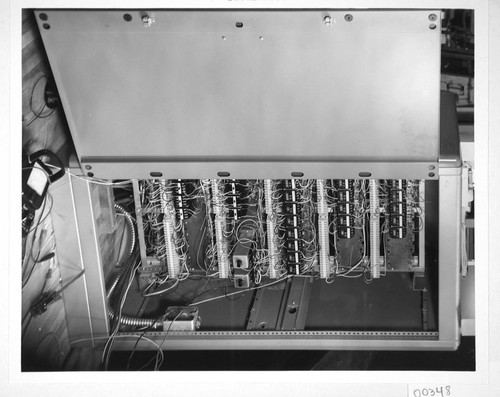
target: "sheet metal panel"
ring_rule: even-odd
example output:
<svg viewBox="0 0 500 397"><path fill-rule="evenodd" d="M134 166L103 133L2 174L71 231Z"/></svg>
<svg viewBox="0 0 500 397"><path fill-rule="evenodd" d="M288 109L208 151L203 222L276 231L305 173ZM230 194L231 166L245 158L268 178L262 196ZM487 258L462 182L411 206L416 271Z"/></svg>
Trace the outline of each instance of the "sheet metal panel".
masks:
<svg viewBox="0 0 500 397"><path fill-rule="evenodd" d="M204 350L235 349L248 350L285 348L292 350L317 349L328 350L454 350L457 346L457 341L450 341L438 340L438 334L434 332L366 332L274 331L268 332L245 331L241 332L208 332L182 333L146 333L147 338L157 343L164 350L184 350L189 349ZM130 350L134 347L138 350L147 350L156 349L155 345L145 339L140 339L140 333L121 333L120 338L115 341L114 350Z"/></svg>
<svg viewBox="0 0 500 397"><path fill-rule="evenodd" d="M438 312L440 340L457 340L457 347L460 340L460 277L462 230L461 225L461 167L440 169L439 192L439 293Z"/></svg>
<svg viewBox="0 0 500 397"><path fill-rule="evenodd" d="M63 292L63 298L67 319L70 344L82 338L86 339L86 345L95 346L96 338L108 335L109 331L108 320L106 309L103 267L101 249L99 245L99 227L96 223L95 205L89 182L66 174L63 178L50 187L50 193L54 201L53 221L57 255L60 263L61 278L63 285L72 280L81 270L85 270L85 274Z"/></svg>
<svg viewBox="0 0 500 397"><path fill-rule="evenodd" d="M183 160L202 173L207 162L219 161L234 162L244 159L253 163L267 159L293 162L322 160L327 162L346 161L387 162L397 161L435 164L438 158L439 132L440 13L435 11L348 11L317 10L301 11L242 10L210 11L149 11L155 22L147 27L140 18L147 13L139 10L127 11L133 19L127 22L122 11L45 10L46 20L36 11L37 19L82 166L106 163L106 168L94 167L95 177L129 177L113 159L132 161L145 178L151 171L142 165L153 158L165 162L174 159ZM326 164L315 164L313 172L323 169ZM437 21L429 21L429 14L437 15ZM325 22L326 16L332 17L330 25Z"/></svg>

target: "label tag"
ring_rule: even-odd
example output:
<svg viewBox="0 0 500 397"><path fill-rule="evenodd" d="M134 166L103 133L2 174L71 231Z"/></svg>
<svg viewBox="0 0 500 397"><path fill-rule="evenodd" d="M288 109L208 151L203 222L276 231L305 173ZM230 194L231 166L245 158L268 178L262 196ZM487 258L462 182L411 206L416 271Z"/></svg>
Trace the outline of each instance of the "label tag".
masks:
<svg viewBox="0 0 500 397"><path fill-rule="evenodd" d="M408 397L443 397L452 396L452 391L450 385L422 385L408 384Z"/></svg>

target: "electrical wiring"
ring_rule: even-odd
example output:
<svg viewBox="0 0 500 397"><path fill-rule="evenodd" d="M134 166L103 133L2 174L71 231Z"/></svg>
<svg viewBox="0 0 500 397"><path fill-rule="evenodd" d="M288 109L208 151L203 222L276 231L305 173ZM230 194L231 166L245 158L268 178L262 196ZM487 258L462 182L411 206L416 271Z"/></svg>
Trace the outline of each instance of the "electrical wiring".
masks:
<svg viewBox="0 0 500 397"><path fill-rule="evenodd" d="M107 336L97 337L93 336L95 337L88 338L84 338L76 340L71 342L72 348L81 343L84 342L99 340L107 340L110 338ZM119 339L126 338L137 338L137 336L135 335L120 334L115 336L115 338ZM140 338L153 343L156 347L160 347L156 343L149 338L144 336Z"/></svg>
<svg viewBox="0 0 500 397"><path fill-rule="evenodd" d="M46 246L49 242L55 243L53 239L48 236L42 246L42 240L40 236L38 238L39 243L38 252L35 258L33 255L33 250L37 234L37 231L39 227L47 218L52 208L52 197L51 200L51 206L49 210L45 216L42 215L45 210L45 200L41 211L40 211L38 216L38 220L34 228L27 234L26 239L27 240L31 233L31 241L29 244L29 256L24 251L22 261L22 288L24 288L28 282L32 275L34 270L41 261L39 261L40 257ZM29 271L27 269L28 261L32 261L32 265ZM48 251L53 252L55 248L55 245ZM42 258L46 258L45 254ZM25 249L28 248L25 244Z"/></svg>
<svg viewBox="0 0 500 397"><path fill-rule="evenodd" d="M36 295L39 296L43 296L48 279L51 277L53 269L53 255L50 259L46 259L51 261L45 277L43 283L42 287L40 288L40 292ZM29 316L29 321L23 326L22 335L24 336L25 331L27 330L33 316L32 311L32 307L29 307L22 319L22 324L24 324L26 320ZM28 282L31 276L31 274L26 278L26 283Z"/></svg>
<svg viewBox="0 0 500 397"><path fill-rule="evenodd" d="M164 331L165 334L162 341L159 345L159 348L154 358L156 361L154 369L156 371L158 371L162 364L164 360L164 355L162 350L161 349L167 338L171 328L173 324L179 317L182 313L182 311L179 311L172 321L170 323L166 331ZM153 357L151 360L138 370L140 371L146 368L150 363L153 359ZM160 353L161 350L161 355Z"/></svg>
<svg viewBox="0 0 500 397"><path fill-rule="evenodd" d="M128 283L121 298L118 312L115 316L115 320L116 324L114 329L109 339L106 343L103 351L102 360L105 370L107 370L112 349L114 342L114 338L118 333L120 326L123 307L130 288L134 280L135 272L142 262L138 261L137 262L130 271Z"/></svg>
<svg viewBox="0 0 500 397"><path fill-rule="evenodd" d="M168 212L174 220L176 209L167 190L177 188L181 180L166 180L162 187L157 180L145 180L140 182L141 210L143 215L145 236L148 253L165 264L167 259L166 242L174 247L179 259L180 272L174 278L163 269L143 291L143 297L157 296L174 292L181 282L188 279L195 266L208 277L217 277L217 273L213 273L218 267L217 249L213 227L213 206L214 198L211 193L211 180L204 180L193 182L193 188L187 195L189 199L198 200L198 204L187 212L190 216L201 214L197 221L197 230L194 234L184 222L172 221L173 234L166 239L163 232L164 224L161 214ZM262 284L263 278L269 274L269 258L277 258L278 282L287 278L285 250L284 223L286 216L280 207L280 200L284 200L284 190L277 190L272 193L273 201L273 213L267 214L264 205L264 180L249 181L245 183L231 182L243 191L240 196L226 190L221 179L219 203L223 208L230 208L235 211L245 207L248 212L237 219L231 218L227 211L223 211L227 220L223 234L229 257L238 243L251 247L252 255L251 270L256 287L266 287L270 283ZM334 250L332 268L326 283L332 283L337 277L352 278L366 277L367 257L367 215L369 217L368 180L356 180L349 184L351 191L351 212L347 214L350 218L353 229L360 233L361 244L355 242L339 244L342 238L338 236L336 210L339 205L337 191L341 191L333 180L327 183L326 198L331 215L328 223L330 238L330 244ZM315 180L297 180L295 190L299 192L296 203L301 206L300 211L301 234L298 239L301 245L299 256L300 264L300 274L318 277L318 255L317 204L314 199ZM267 247L266 221L270 216L274 220L273 225L277 240L276 248L271 253ZM383 214L388 204L387 190L388 182L381 181L378 193L380 194L380 209ZM408 200L416 200L419 191L414 191L416 185L409 183L410 189L405 194ZM385 234L389 231L387 220L383 220L380 233ZM247 227L255 232L252 238L242 237ZM188 241L194 246L189 247L185 233L187 229L192 235ZM208 299L218 299L234 295L231 293ZM244 205L234 201L234 197L246 201ZM381 240L384 244L383 251L387 257L386 240ZM273 187L278 185L284 181L273 181ZM247 290L243 289L234 293L241 294ZM355 260L352 253L356 246ZM188 266L188 251L191 258ZM233 200L228 206L226 200ZM347 249L351 250L350 260Z"/></svg>
<svg viewBox="0 0 500 397"><path fill-rule="evenodd" d="M101 337L83 338L72 342L72 347L74 347L78 344L84 342L92 341L93 342L97 340L109 340L109 336L105 336ZM163 355L163 352L159 345L154 341L148 337L146 336L141 335L138 340L144 340L148 342L154 346L157 350L160 355ZM137 338L137 336L135 335L127 335L119 334L114 336L115 339L124 339Z"/></svg>
<svg viewBox="0 0 500 397"><path fill-rule="evenodd" d="M49 117L55 112L56 108L51 109L48 113L44 114L43 113L47 106L44 99L44 103L39 111L35 111L33 108L33 98L35 91L35 90L39 83L41 81L44 79L48 80L48 76L44 75L41 75L35 82L33 85L32 90L30 96L29 104L30 110L33 114L35 116L33 119L26 123L26 127L30 126L35 120L40 119L48 118Z"/></svg>
<svg viewBox="0 0 500 397"><path fill-rule="evenodd" d="M63 286L56 291L55 294L59 295L66 289L85 274L85 269L83 269L74 277Z"/></svg>
<svg viewBox="0 0 500 397"><path fill-rule="evenodd" d="M144 338L146 333L152 328L154 324L160 320L163 316L163 313L162 315L156 318L155 322L147 327L140 335L137 339L133 347L130 355L127 362L127 370L131 369L130 368L130 364L133 356L134 355L140 340ZM160 346L156 345L159 351L160 350L161 350Z"/></svg>
<svg viewBox="0 0 500 397"><path fill-rule="evenodd" d="M181 281L189 277L190 271L187 265L188 249L188 243L184 227L183 217L187 215L192 216L201 210L195 210L187 213L177 207L175 202L189 200L185 197L178 201L179 190L185 185L179 180L175 181L169 180L141 180L139 184L142 221L147 243L147 254L152 255L161 262L167 262L167 266L175 266L176 276ZM189 194L189 198L194 200L200 198L201 190L193 181L193 191ZM169 235L164 234L169 230ZM170 263L173 259L175 263Z"/></svg>
<svg viewBox="0 0 500 397"><path fill-rule="evenodd" d="M116 182L111 181L97 178L93 177L85 176L78 175L72 172L71 172L69 168L66 168L66 173L77 179L81 180L98 185L109 186L117 187L132 184L132 180L124 180ZM58 168L49 164L45 164L48 166L54 168Z"/></svg>
<svg viewBox="0 0 500 397"><path fill-rule="evenodd" d="M33 274L34 271L38 264L42 263L50 259L55 255L54 253L55 247L55 243L53 239L47 238L46 242L42 245L40 245L38 253L34 259L31 252L33 247L30 247L30 254L27 258L29 259L24 258L23 263L22 288L24 288L28 283ZM50 249L48 254L44 255L40 258L41 254L42 253L46 245L51 242L53 244L51 249ZM33 263L29 271L26 272L27 264L25 264L30 258ZM41 241L41 236L38 240Z"/></svg>
<svg viewBox="0 0 500 397"><path fill-rule="evenodd" d="M37 212L40 211L40 215L42 215L45 210L47 201L50 201L50 206L46 214L42 217L40 216L38 221L36 225L29 229L26 234L28 234L34 230L42 223L46 220L52 210L53 206L53 201L52 197L48 191L45 197L43 204L41 208L41 211L37 210Z"/></svg>
<svg viewBox="0 0 500 397"><path fill-rule="evenodd" d="M287 276L282 278L266 284L253 287L246 289L239 290L232 293L214 297L213 298L209 298L201 301L190 303L188 306L200 305L205 303L235 295L255 290L267 287L284 281L296 276L297 275L289 275Z"/></svg>
<svg viewBox="0 0 500 397"><path fill-rule="evenodd" d="M156 355L144 365L139 369L139 371L144 369L150 364L153 359L156 359L155 370L158 370L163 362L163 353L161 347L165 341L171 328L173 324L182 313L180 310L171 322L169 326L165 332L165 335L160 345L156 344L158 350ZM129 370L131 361L139 343L142 338L146 339L145 334L151 329L154 324L154 322L144 330L138 337L133 347L130 355L127 362L127 370ZM161 314L155 321L155 323L159 321L165 315Z"/></svg>
<svg viewBox="0 0 500 397"><path fill-rule="evenodd" d="M165 289L160 290L149 293L143 293L142 297L148 297L161 295L174 289L177 287L180 281L179 279L175 279L175 281L173 285Z"/></svg>
<svg viewBox="0 0 500 397"><path fill-rule="evenodd" d="M367 284L371 284L373 280L373 279L368 268L363 272L363 279L366 285Z"/></svg>
<svg viewBox="0 0 500 397"><path fill-rule="evenodd" d="M197 288L197 289L193 295L189 300L186 300L187 303L184 305L187 306L191 303L196 299L200 297L209 292L224 288L225 288L225 286L206 289L206 288L210 282L216 279L217 273L211 276L207 276L206 279L205 283L201 288Z"/></svg>
<svg viewBox="0 0 500 397"><path fill-rule="evenodd" d="M259 271L257 271L256 270L255 275L254 281L256 285L259 285L262 279L262 277L266 275L267 274L263 274Z"/></svg>
<svg viewBox="0 0 500 397"><path fill-rule="evenodd" d="M62 287L55 291L51 292L42 292L38 298L32 303L29 310L34 317L43 313L47 310L48 305L54 302L60 298L62 292L72 284L85 273L83 269L79 274L72 279ZM43 290L45 287L44 283Z"/></svg>
<svg viewBox="0 0 500 397"><path fill-rule="evenodd" d="M213 213L204 195L203 180L190 196L200 201L189 211L190 216L200 215L192 224L176 220L173 224L174 234L166 238L162 233L164 225L162 215L167 211L176 217L175 206L161 203L161 199L169 201L169 195L154 181L141 181L141 199L148 253L164 261L166 257L165 244L172 243L181 261L179 276L174 277L162 268L153 280L142 292L143 298L171 294L167 301L185 301L192 296L189 306L200 305L222 299L235 300L252 291L272 286L295 277L305 277L318 278L318 246L319 242L317 226L318 217L312 182L308 180L297 183L301 194L298 203L302 206L300 214L301 241L300 263L301 267L299 275L286 274L285 259L277 266L279 278L270 282L262 279L269 274L269 259L272 255L277 256L284 251L284 241L279 222L284 222L285 217L276 204L277 214L267 214L263 204L263 181L248 182L249 191L242 196L247 200L248 213L236 219L228 219L224 235L228 241L228 253L232 254L236 244L245 244L252 248L251 272L255 286L228 293L231 277L217 281L218 274L210 272L217 268L217 253L211 226ZM337 242L342 240L337 234L336 211L339 204L333 186L326 189L330 211L328 223L330 237L330 246L335 248L331 255L333 259L326 283L330 284L342 277L347 279L362 278L367 285L372 282L367 259L369 207L367 181L355 181L350 217L356 230L356 240ZM277 222L273 226L280 238L277 252L269 252L266 241L266 221L271 215ZM106 342L103 360L107 369L118 328L114 328L112 334ZM160 368L164 357L159 355L163 342L158 347L158 353L141 368ZM387 257L386 235L389 231L387 218L382 218L381 230L384 256ZM383 214L388 204L387 192L382 188L378 190L381 196L380 209ZM195 282L196 291L190 290L190 282L181 283L200 274L206 281ZM242 237L246 228L256 232L252 238ZM417 193L407 193L405 197L416 202ZM151 327L138 327L144 336ZM119 319L125 300L120 300ZM167 181L165 185L166 189L176 185ZM191 234L188 241L184 235L187 230ZM133 352L141 341L139 336L134 347ZM127 285L123 299L127 294L131 284ZM192 258L188 267L187 252ZM195 261L200 271L194 271ZM274 198L283 197L275 193ZM220 286L223 280L227 285ZM416 214L421 209L415 209Z"/></svg>

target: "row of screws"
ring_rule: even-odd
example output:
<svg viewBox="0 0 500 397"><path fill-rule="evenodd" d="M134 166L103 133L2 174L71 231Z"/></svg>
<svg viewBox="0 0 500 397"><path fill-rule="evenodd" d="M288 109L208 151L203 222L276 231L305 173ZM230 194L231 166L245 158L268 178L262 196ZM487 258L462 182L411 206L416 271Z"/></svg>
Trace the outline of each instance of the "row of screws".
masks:
<svg viewBox="0 0 500 397"><path fill-rule="evenodd" d="M148 15L145 15L140 18L144 26L149 27L155 22L154 18ZM330 26L336 21L330 16L324 16L323 22L326 26ZM123 15L123 19L127 22L132 21L132 16L127 13ZM345 21L350 22L354 19L352 14L346 14L344 17ZM39 16L42 21L47 21L48 17L46 13L41 13ZM437 14L430 14L428 18L432 22L437 20ZM432 31L438 26L433 23L428 26ZM236 22L236 27L240 28L244 26L242 22ZM50 25L48 23L44 23L43 26L46 30L50 29ZM227 40L225 36L222 36L223 40ZM262 35L258 39L263 40Z"/></svg>

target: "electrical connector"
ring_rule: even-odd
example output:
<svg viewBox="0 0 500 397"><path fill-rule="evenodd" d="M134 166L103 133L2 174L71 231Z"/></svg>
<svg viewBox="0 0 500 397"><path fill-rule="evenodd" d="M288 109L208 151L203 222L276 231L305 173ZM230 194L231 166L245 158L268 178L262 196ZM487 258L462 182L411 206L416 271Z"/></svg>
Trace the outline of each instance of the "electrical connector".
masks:
<svg viewBox="0 0 500 397"><path fill-rule="evenodd" d="M44 313L49 305L58 300L61 299L62 292L78 279L83 276L85 271L83 269L82 271L61 288L55 291L50 291L42 293L38 299L31 305L30 311L33 316L36 316Z"/></svg>
<svg viewBox="0 0 500 397"><path fill-rule="evenodd" d="M31 305L30 311L33 316L37 316L45 312L46 312L48 306L57 300L61 299L60 291L53 291L51 292L46 292L42 293L38 299Z"/></svg>

